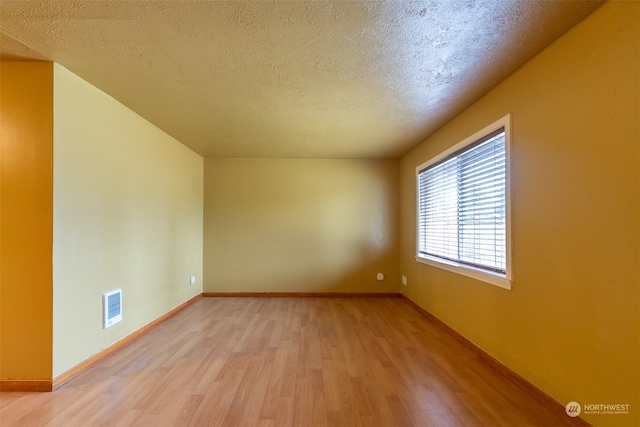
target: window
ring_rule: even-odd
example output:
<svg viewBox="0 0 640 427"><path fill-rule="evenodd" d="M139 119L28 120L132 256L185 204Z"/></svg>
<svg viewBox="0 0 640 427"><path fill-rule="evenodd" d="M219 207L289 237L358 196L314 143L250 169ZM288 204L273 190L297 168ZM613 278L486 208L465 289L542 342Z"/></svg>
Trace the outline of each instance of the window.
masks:
<svg viewBox="0 0 640 427"><path fill-rule="evenodd" d="M508 164L510 116L506 116L417 168L418 206L417 219L417 260L432 265L462 274L509 289L511 288L509 231L509 199Z"/></svg>

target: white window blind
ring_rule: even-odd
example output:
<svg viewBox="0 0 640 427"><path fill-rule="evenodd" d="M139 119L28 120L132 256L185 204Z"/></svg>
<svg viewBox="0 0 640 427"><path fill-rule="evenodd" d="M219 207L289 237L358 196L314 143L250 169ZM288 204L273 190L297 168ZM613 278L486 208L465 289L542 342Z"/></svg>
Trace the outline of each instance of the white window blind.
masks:
<svg viewBox="0 0 640 427"><path fill-rule="evenodd" d="M432 257L502 274L506 273L506 169L505 128L503 127L423 169L418 172L418 255Z"/></svg>

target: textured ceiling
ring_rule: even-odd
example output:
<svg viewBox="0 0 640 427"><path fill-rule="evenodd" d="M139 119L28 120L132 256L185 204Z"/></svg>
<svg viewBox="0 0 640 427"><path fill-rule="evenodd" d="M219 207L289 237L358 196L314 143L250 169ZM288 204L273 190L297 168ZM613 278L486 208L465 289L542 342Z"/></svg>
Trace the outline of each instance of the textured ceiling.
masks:
<svg viewBox="0 0 640 427"><path fill-rule="evenodd" d="M5 59L28 58L53 60L97 86L204 157L399 158L594 10L601 2L516 0L349 1L345 2L307 1L27 1L0 0L0 52Z"/></svg>

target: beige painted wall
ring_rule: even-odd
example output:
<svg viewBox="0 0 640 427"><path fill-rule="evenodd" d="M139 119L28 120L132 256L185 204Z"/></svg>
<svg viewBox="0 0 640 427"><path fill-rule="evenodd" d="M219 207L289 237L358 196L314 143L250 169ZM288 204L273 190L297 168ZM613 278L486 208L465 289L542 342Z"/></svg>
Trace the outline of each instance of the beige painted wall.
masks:
<svg viewBox="0 0 640 427"><path fill-rule="evenodd" d="M202 229L203 159L107 95L60 66L55 64L54 135L54 274L53 373L55 377L153 320L202 291ZM103 292L123 288L123 321L108 329L102 329L101 297ZM197 276L197 285L189 286L189 275Z"/></svg>
<svg viewBox="0 0 640 427"><path fill-rule="evenodd" d="M204 290L210 292L397 292L399 280L398 237L398 206L399 164L395 161L276 159L205 159ZM376 281L377 272L385 273L384 281Z"/></svg>
<svg viewBox="0 0 640 427"><path fill-rule="evenodd" d="M640 151L640 35L639 30L640 2L609 2L403 158L401 164L401 269L410 281L403 293L564 405L574 400L582 404L630 404L631 415L583 415L593 425L640 425L640 293ZM415 262L415 167L507 113L512 113L513 290L509 291Z"/></svg>
<svg viewBox="0 0 640 427"><path fill-rule="evenodd" d="M52 353L52 239L52 197L53 111L53 87L52 64L40 62L0 62L0 325L0 379L51 379Z"/></svg>

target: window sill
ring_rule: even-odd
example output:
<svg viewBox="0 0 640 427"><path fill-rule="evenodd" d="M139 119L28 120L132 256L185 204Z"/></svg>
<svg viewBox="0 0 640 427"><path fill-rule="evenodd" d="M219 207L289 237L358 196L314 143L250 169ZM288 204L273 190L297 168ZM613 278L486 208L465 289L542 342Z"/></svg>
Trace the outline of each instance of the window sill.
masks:
<svg viewBox="0 0 640 427"><path fill-rule="evenodd" d="M511 280L506 277L507 276L489 272L453 262L449 262L435 258L420 256L416 256L416 261L425 264L459 274L481 281L509 290L511 290L512 286Z"/></svg>

